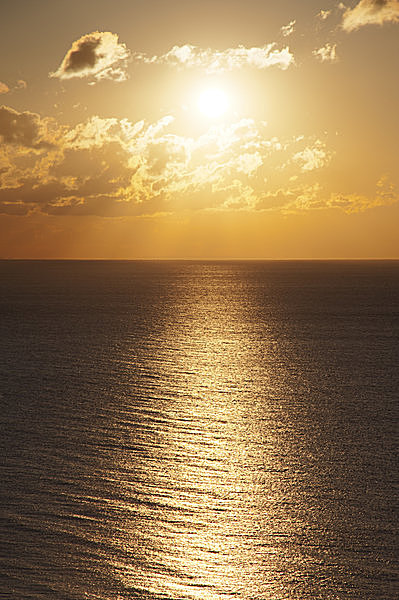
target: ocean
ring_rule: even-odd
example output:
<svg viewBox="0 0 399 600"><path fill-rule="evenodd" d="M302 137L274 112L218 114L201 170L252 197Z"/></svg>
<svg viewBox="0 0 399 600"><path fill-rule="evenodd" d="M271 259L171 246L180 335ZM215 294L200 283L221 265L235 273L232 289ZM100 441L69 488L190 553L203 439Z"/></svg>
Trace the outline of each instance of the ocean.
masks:
<svg viewBox="0 0 399 600"><path fill-rule="evenodd" d="M0 261L0 355L1 485L0 598L8 600L240 600L397 600L399 596L398 474L399 370L399 261Z"/></svg>

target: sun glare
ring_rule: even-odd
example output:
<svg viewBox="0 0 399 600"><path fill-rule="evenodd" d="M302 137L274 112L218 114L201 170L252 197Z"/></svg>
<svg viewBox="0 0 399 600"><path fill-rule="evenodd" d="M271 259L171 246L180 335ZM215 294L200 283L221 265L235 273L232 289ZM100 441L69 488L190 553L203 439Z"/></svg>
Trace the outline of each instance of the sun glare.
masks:
<svg viewBox="0 0 399 600"><path fill-rule="evenodd" d="M212 118L216 118L222 116L227 110L229 106L228 96L221 90L216 88L212 88L203 91L200 95L198 101L198 107L201 112L207 117Z"/></svg>

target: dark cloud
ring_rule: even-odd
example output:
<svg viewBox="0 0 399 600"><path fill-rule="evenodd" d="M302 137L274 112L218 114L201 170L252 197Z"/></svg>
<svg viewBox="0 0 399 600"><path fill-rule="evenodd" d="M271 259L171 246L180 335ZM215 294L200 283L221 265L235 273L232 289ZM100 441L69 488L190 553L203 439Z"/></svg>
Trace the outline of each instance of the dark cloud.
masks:
<svg viewBox="0 0 399 600"><path fill-rule="evenodd" d="M17 216L23 216L28 214L30 208L26 204L22 203L9 202L5 201L5 202L0 201L0 214L10 215Z"/></svg>
<svg viewBox="0 0 399 600"><path fill-rule="evenodd" d="M45 138L44 126L38 114L26 111L21 113L7 106L0 106L0 137L4 143L24 146L30 148L39 149L48 148L52 146Z"/></svg>
<svg viewBox="0 0 399 600"><path fill-rule="evenodd" d="M152 215L161 212L165 212L165 206L160 196L149 199L147 202L137 202L131 198L123 199L109 195L98 195L91 197L85 198L84 201L78 197L70 197L65 202L56 204L54 203L43 207L42 212L50 215L65 216L89 216L112 217L139 216Z"/></svg>
<svg viewBox="0 0 399 600"><path fill-rule="evenodd" d="M7 187L0 189L0 204L9 206L13 205L20 206L25 206L27 213L33 206L44 206L55 201L57 199L70 196L71 192L69 188L62 183L55 181L48 182L42 184L37 180L33 178L29 178L20 182L19 187L7 188Z"/></svg>
<svg viewBox="0 0 399 600"><path fill-rule="evenodd" d="M143 201L143 189L130 187L131 180L137 169L127 166L128 154L118 143L110 142L103 145L84 148L62 148L55 154L54 163L49 163L45 180L43 174L23 176L0 188L0 213L22 215L34 211L39 211L43 214L62 215L79 215L120 216L145 212L155 205L153 201L148 206Z"/></svg>
<svg viewBox="0 0 399 600"><path fill-rule="evenodd" d="M73 189L58 181L51 181L43 184L34 179L26 179L16 188L0 188L0 214L26 215L33 210L39 210L42 214L80 216L92 216L113 217L147 215L153 214L160 211L163 205L162 195L154 196L143 202L140 197L140 193L133 189L127 194L126 189L123 196L118 195L118 190L114 188L110 193L99 193L95 186L88 187L84 185Z"/></svg>
<svg viewBox="0 0 399 600"><path fill-rule="evenodd" d="M96 50L100 44L101 40L100 38L95 39L95 38L88 36L87 38L80 41L77 48L70 51L67 55L64 70L65 73L71 72L78 72L87 69L93 69L99 59L96 53Z"/></svg>
<svg viewBox="0 0 399 600"><path fill-rule="evenodd" d="M118 36L110 32L103 32L95 31L82 37L74 42L66 54L60 66L56 72L50 74L51 77L55 77L61 79L91 77L96 80L107 79L118 81L122 81L127 78L126 71L126 65L130 54L125 45L118 42Z"/></svg>

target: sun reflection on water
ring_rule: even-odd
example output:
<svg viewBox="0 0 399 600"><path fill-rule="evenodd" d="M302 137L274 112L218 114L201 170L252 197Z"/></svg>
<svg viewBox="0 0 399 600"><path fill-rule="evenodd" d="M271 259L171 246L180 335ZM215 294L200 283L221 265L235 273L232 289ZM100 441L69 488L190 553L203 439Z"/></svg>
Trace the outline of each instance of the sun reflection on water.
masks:
<svg viewBox="0 0 399 600"><path fill-rule="evenodd" d="M284 536L289 523L280 503L279 490L280 461L275 448L275 430L269 428L261 398L256 395L252 365L260 361L250 342L255 333L233 281L230 289L219 290L214 284L207 290L192 288L177 302L171 323L167 323L158 342L159 358L147 365L154 378L151 419L156 424L156 443L147 447L146 467L132 489L136 498L135 521L125 524L130 531L130 544L134 545L144 566L140 575L136 565L125 583L142 590L147 589L156 597L213 599L243 597L279 598L276 573L279 568L274 535Z"/></svg>

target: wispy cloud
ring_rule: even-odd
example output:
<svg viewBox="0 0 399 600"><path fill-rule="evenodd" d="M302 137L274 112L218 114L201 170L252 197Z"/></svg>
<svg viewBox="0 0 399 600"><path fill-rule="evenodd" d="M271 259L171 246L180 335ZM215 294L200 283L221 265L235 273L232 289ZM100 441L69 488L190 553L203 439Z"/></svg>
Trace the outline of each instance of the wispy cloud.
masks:
<svg viewBox="0 0 399 600"><path fill-rule="evenodd" d="M278 67L284 70L294 64L294 57L288 46L279 50L274 42L261 47L253 47L249 48L242 46L220 50L204 49L188 44L181 46L175 46L165 54L157 56L148 56L137 52L134 56L134 60L149 63L167 64L182 67L195 67L204 69L208 73L223 71L227 71L248 66L260 69L264 69L274 66Z"/></svg>
<svg viewBox="0 0 399 600"><path fill-rule="evenodd" d="M294 32L296 23L296 20L292 20L290 23L285 26L281 27L281 29L280 30L284 37L288 37L289 36Z"/></svg>
<svg viewBox="0 0 399 600"><path fill-rule="evenodd" d="M119 43L117 34L109 32L103 32L95 31L82 37L74 42L63 59L57 71L50 73L50 77L62 79L81 78L89 77L96 81L107 79L118 81L123 81L127 79L126 68L130 53L125 44Z"/></svg>
<svg viewBox="0 0 399 600"><path fill-rule="evenodd" d="M342 27L345 31L350 32L356 30L361 27L367 25L382 25L388 22L399 22L399 0L362 0L352 9L348 9L343 13Z"/></svg>
<svg viewBox="0 0 399 600"><path fill-rule="evenodd" d="M342 211L349 214L358 213L374 208L391 206L399 201L399 194L395 187L389 180L386 175L377 180L375 191L368 196L354 193L336 192L328 193L318 182L298 189L285 196L290 200L283 208L284 212L296 212L306 210L319 210L334 209Z"/></svg>
<svg viewBox="0 0 399 600"><path fill-rule="evenodd" d="M21 80L18 80L14 86L10 88L6 83L0 81L0 95L12 92L18 90L26 89L27 88L27 84L24 80L20 79Z"/></svg>
<svg viewBox="0 0 399 600"><path fill-rule="evenodd" d="M320 10L320 11L317 15L317 17L321 19L321 20L325 20L331 15L332 11L330 10Z"/></svg>
<svg viewBox="0 0 399 600"><path fill-rule="evenodd" d="M302 171L310 171L321 168L330 162L331 155L327 152L323 144L320 140L317 140L313 146L311 147L308 146L302 150L294 154L293 161L299 163Z"/></svg>
<svg viewBox="0 0 399 600"><path fill-rule="evenodd" d="M313 51L313 55L322 62L335 62L339 59L336 50L337 44L326 43L325 45L320 48Z"/></svg>

